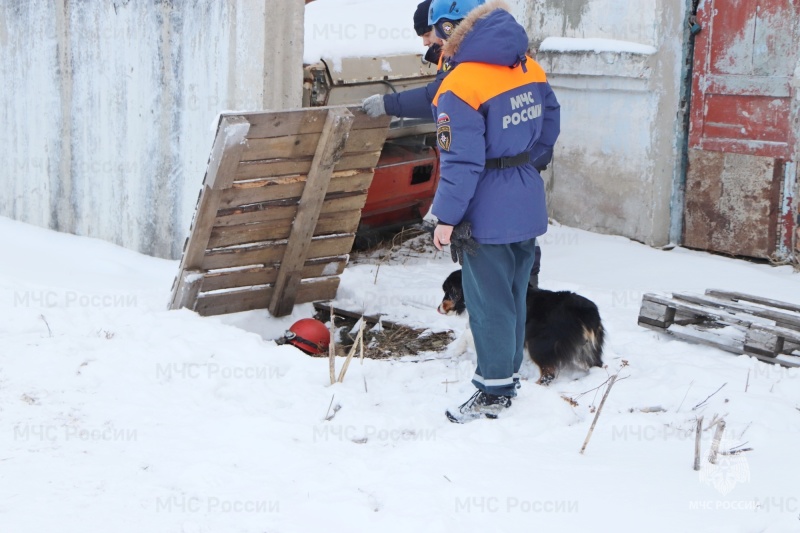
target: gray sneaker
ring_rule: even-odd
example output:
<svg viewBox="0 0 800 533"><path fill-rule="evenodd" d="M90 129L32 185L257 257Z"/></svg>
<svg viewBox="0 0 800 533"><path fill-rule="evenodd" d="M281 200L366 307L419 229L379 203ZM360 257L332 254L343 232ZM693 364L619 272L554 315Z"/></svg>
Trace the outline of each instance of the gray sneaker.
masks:
<svg viewBox="0 0 800 533"><path fill-rule="evenodd" d="M456 409L451 409L446 411L446 416L451 422L458 423L466 423L481 418L496 419L502 411L511 406L511 398L504 396L497 396L478 390L464 403Z"/></svg>

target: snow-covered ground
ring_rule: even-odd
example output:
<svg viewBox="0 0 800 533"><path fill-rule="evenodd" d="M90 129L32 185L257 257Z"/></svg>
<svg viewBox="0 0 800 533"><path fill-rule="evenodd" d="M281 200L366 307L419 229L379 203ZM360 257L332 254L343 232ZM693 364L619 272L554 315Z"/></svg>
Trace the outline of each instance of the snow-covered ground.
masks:
<svg viewBox="0 0 800 533"><path fill-rule="evenodd" d="M461 531L800 532L800 372L677 341L636 325L643 292L702 291L712 286L800 303L800 277L788 267L775 268L681 249L658 251L627 240L556 226L542 239L544 288L575 290L598 303L607 329L606 369L594 369L587 375L562 376L547 388L535 385L536 370L526 362L526 380L513 406L501 420L455 425L446 420L443 410L462 402L473 392L471 355L457 339L445 353L396 360L353 362L343 384L329 385L328 362L273 343L295 320L312 315L311 304L297 306L291 317L271 318L266 311L205 318L188 311L165 310L178 263L140 255L105 242L56 233L0 217L0 533L81 532L250 533L324 531L442 532ZM419 326L464 333L466 319L438 315L442 279L455 268L447 255L397 249L390 260L353 262L343 275L336 305ZM371 0L331 0L307 5L304 59L425 52L410 23L418 0L377 3ZM727 424L722 450L744 445L753 451L721 459L716 468L705 462L713 432L703 432L703 470L692 470L695 419L724 417ZM585 454L579 454L609 375L621 370L622 378L612 389Z"/></svg>
<svg viewBox="0 0 800 533"><path fill-rule="evenodd" d="M788 267L770 267L682 249L660 251L623 239L553 225L543 240L543 287L575 290L598 303L609 334L605 358L608 368L557 380L548 388L537 386L531 364L519 397L503 419L460 425L448 423L443 411L472 394L470 353L426 354L415 360L354 362L342 384L329 385L328 362L272 342L296 319L312 315L311 304L296 306L292 317L272 318L264 311L205 318L190 312L165 310L178 262L150 258L97 240L56 233L0 218L0 526L0 532L115 532L486 531L653 531L786 532L800 530L800 372L674 340L635 324L643 291L698 291L714 286L800 303L800 277ZM441 281L454 267L447 255L399 249L379 265L366 259L350 265L343 275L337 305L437 329L465 330L465 318L437 315ZM712 431L703 432L703 470L693 472L694 424L698 414L709 420L716 414L727 421L723 450L746 443L751 452L723 458L715 469L706 460ZM604 388L592 392L623 365L628 362L607 401L585 454L579 454ZM561 395L578 399L572 406Z"/></svg>

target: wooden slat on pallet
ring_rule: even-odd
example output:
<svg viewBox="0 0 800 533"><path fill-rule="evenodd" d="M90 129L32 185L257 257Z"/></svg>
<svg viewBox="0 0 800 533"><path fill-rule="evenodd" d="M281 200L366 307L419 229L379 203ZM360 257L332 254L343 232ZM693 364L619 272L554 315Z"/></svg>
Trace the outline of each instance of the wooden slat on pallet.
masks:
<svg viewBox="0 0 800 533"><path fill-rule="evenodd" d="M247 115L251 124L251 128L247 138L267 138L301 134L318 133L322 131L327 115L327 108L310 108L303 109L301 114L296 110L281 112L250 113ZM372 118L361 112L359 106L351 106L347 108L354 116L353 129L375 128L388 127L391 120L388 116L376 118Z"/></svg>
<svg viewBox="0 0 800 533"><path fill-rule="evenodd" d="M205 292L244 287L272 284L276 281L278 272L277 265L273 266L252 268L237 270L207 273L202 281L201 291ZM327 276L337 276L342 273L347 261L347 256L340 257L315 259L306 262L302 270L303 279Z"/></svg>
<svg viewBox="0 0 800 533"><path fill-rule="evenodd" d="M293 220L297 213L298 207L291 202L285 202L286 206L277 202L271 205L270 204L249 206L245 208L219 211L219 216L215 219L214 226L236 226L245 224L289 219ZM367 194L358 193L351 195L328 199L322 206L320 214L326 215L362 209L365 204Z"/></svg>
<svg viewBox="0 0 800 533"><path fill-rule="evenodd" d="M261 139L253 138L248 139L241 161L250 161L281 158L292 159L314 156L322 132L288 137L265 138ZM373 152L381 149L385 135L385 127L376 129L364 129L353 131L346 141L343 153L347 154L367 152Z"/></svg>
<svg viewBox="0 0 800 533"><path fill-rule="evenodd" d="M800 314L800 305L790 303L772 299L735 292L711 289L704 291L707 295L721 299L736 301L742 301L754 303L795 312Z"/></svg>
<svg viewBox="0 0 800 533"><path fill-rule="evenodd" d="M312 157L298 159L274 159L254 161L248 161L240 163L235 178L238 181L308 173L312 165ZM340 171L372 168L377 164L381 151L374 151L354 154L345 154L335 163L333 170Z"/></svg>
<svg viewBox="0 0 800 533"><path fill-rule="evenodd" d="M294 198L299 199L305 186L306 180L305 174L288 177L267 179L234 183L232 187L224 191L220 204L220 209L227 209L264 202ZM334 173L329 184L328 194L341 193L366 192L372 181L373 171L365 171L350 170Z"/></svg>
<svg viewBox="0 0 800 533"><path fill-rule="evenodd" d="M279 244L269 243L243 248L224 249L208 251L204 258L202 265L203 270L210 270L258 265L274 264L280 262L286 250L287 243L283 242ZM311 241L308 253L308 259L338 256L348 253L352 247L354 234L320 238Z"/></svg>
<svg viewBox="0 0 800 533"><path fill-rule="evenodd" d="M265 308L265 303L271 300L273 292L273 287L268 287L250 290L244 290L206 294L200 294L194 308L199 314L207 316L246 311ZM339 277L328 277L303 282L298 289L295 303L306 303L319 300L329 300L335 298L339 282Z"/></svg>
<svg viewBox="0 0 800 533"><path fill-rule="evenodd" d="M179 274L173 286L173 291L169 308L174 309L190 305L190 300L185 299L193 293L186 290L184 278L187 271L195 271L200 268L215 219L223 189L231 186L244 146L244 141L251 125L245 118L238 116L228 116L221 119L216 138L212 150L203 186L198 201L198 205L181 260Z"/></svg>
<svg viewBox="0 0 800 533"><path fill-rule="evenodd" d="M793 327L800 328L800 316L785 312L773 309L768 309L742 303L738 303L725 300L721 300L708 296L700 296L684 294L675 294L674 297L706 306L725 310L731 313L743 313L755 317L759 317L772 321L776 324L785 327Z"/></svg>
<svg viewBox="0 0 800 533"><path fill-rule="evenodd" d="M195 270L185 270L176 278L173 296L171 305L171 309L192 308L201 289L203 282L203 272Z"/></svg>
<svg viewBox="0 0 800 533"><path fill-rule="evenodd" d="M285 218L285 219L232 226L213 227L208 246L209 249L256 243L272 240L281 240L288 239L293 222L293 218ZM355 233L361 218L361 212L358 208L354 210L320 214L314 233L315 237L335 234L350 233Z"/></svg>
<svg viewBox="0 0 800 533"><path fill-rule="evenodd" d="M749 326L752 322L728 313L723 310L706 308L687 302L683 302L653 294L648 293L643 296L643 310L648 314L643 316L640 311L640 322L658 327L666 327L676 322L682 325L714 321L723 321L728 323ZM657 316L650 310L651 306L658 307L662 314ZM658 320L656 316L664 318Z"/></svg>
<svg viewBox="0 0 800 533"><path fill-rule="evenodd" d="M307 180L291 230L286 251L281 262L269 309L273 316L283 316L290 313L296 298L296 294L302 278L302 268L310 252L310 245L335 165L342 160L342 153L354 119L349 111L341 109L329 111Z"/></svg>

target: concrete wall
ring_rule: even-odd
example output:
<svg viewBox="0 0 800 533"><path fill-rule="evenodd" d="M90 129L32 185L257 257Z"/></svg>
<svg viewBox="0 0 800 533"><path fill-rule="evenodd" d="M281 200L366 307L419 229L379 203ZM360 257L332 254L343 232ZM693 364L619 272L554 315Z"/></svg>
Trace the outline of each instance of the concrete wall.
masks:
<svg viewBox="0 0 800 533"><path fill-rule="evenodd" d="M587 40L586 51L540 50L536 58L543 66L562 106L562 135L556 147L553 165L547 175L550 215L561 223L593 231L621 235L655 246L666 245L670 239L670 206L674 186L680 179L680 161L683 136L681 97L686 11L685 0L639 0L634 3L618 0L548 0L533 2L519 0L515 5L515 15L526 24L534 50L548 37L567 37ZM610 39L654 47L653 54L624 52L625 46L600 52L594 51L589 39Z"/></svg>
<svg viewBox="0 0 800 533"><path fill-rule="evenodd" d="M213 139L217 113L226 110L258 110L301 106L304 0L230 0L200 3L189 0L80 2L72 0L35 0L0 3L0 141L0 215L61 231L104 239L151 255L178 259L191 221Z"/></svg>

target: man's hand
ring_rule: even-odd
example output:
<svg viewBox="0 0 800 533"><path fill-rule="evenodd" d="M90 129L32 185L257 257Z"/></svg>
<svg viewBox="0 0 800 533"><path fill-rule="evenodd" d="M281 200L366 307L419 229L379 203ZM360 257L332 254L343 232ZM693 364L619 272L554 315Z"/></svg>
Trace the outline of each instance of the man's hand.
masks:
<svg viewBox="0 0 800 533"><path fill-rule="evenodd" d="M363 100L361 107L363 111L371 117L378 117L386 114L383 98L383 95L375 94Z"/></svg>
<svg viewBox="0 0 800 533"><path fill-rule="evenodd" d="M450 244L451 257L453 261L463 265L463 258L465 253L475 256L479 244L471 237L471 224L468 222L463 222L454 227L441 223L436 226L433 233L434 244L438 250L442 250L443 245Z"/></svg>
<svg viewBox="0 0 800 533"><path fill-rule="evenodd" d="M445 224L437 224L433 232L433 241L436 248L441 251L443 246L450 244L451 240L451 235L453 231L453 226Z"/></svg>

